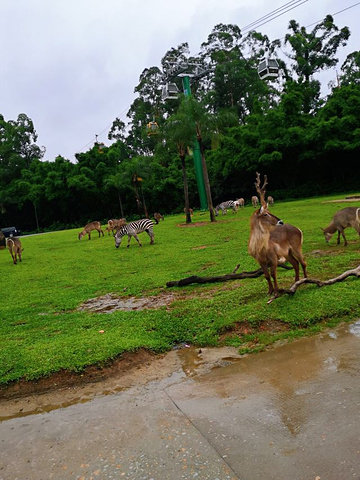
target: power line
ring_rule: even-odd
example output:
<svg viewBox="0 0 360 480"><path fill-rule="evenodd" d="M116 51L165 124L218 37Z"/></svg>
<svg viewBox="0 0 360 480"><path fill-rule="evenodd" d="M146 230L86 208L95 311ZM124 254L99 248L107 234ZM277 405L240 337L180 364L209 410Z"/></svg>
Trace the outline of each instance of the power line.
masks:
<svg viewBox="0 0 360 480"><path fill-rule="evenodd" d="M240 29L242 33L247 31L254 30L254 29L263 25L296 8L302 4L307 2L309 0L293 0L287 3L280 7L272 11L266 15L251 23Z"/></svg>
<svg viewBox="0 0 360 480"><path fill-rule="evenodd" d="M339 11L333 14L330 15L333 16L334 16L338 14L348 10L354 7L359 5L360 3L360 2L358 2L354 4ZM309 27L316 24L322 20L318 20L318 21L312 23L306 26L305 28Z"/></svg>

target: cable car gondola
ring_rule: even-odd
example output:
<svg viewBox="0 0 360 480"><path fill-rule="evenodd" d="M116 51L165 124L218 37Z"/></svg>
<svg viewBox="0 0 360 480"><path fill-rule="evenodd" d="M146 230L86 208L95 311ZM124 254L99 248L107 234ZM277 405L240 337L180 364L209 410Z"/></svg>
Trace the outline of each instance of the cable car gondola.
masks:
<svg viewBox="0 0 360 480"><path fill-rule="evenodd" d="M173 99L177 99L178 97L179 91L177 85L174 83L167 83L169 84L165 84L162 90L162 100Z"/></svg>
<svg viewBox="0 0 360 480"><path fill-rule="evenodd" d="M274 79L278 77L279 71L279 66L277 60L273 58L266 58L264 57L261 61L258 67L258 73L260 78L263 79Z"/></svg>

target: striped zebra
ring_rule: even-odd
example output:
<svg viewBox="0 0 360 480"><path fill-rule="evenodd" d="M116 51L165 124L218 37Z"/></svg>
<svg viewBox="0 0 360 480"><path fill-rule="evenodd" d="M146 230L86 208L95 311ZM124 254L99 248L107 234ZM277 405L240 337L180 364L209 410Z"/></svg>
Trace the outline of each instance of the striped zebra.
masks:
<svg viewBox="0 0 360 480"><path fill-rule="evenodd" d="M131 222L126 225L120 227L115 235L115 247L119 248L123 237L128 234L128 240L127 249L130 245L131 237L135 238L141 248L142 245L138 238L137 234L145 232L149 235L150 239L150 244L154 244L154 238L153 227L154 223L148 219L142 219L135 221Z"/></svg>
<svg viewBox="0 0 360 480"><path fill-rule="evenodd" d="M229 200L221 203L215 207L215 215L218 216L219 212L219 210L222 210L222 214L224 215L227 213L227 209L231 208L235 213L237 211L235 202L231 200Z"/></svg>

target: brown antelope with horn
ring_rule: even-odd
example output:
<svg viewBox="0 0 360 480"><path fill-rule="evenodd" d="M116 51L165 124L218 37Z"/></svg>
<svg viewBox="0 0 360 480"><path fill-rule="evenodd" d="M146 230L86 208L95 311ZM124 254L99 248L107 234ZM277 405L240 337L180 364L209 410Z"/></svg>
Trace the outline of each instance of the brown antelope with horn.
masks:
<svg viewBox="0 0 360 480"><path fill-rule="evenodd" d="M110 232L112 232L114 236L116 232L120 227L126 225L126 219L124 218L120 218L122 219L112 219L108 220L108 225L106 228L107 232L108 230L108 234L110 237Z"/></svg>
<svg viewBox="0 0 360 480"><path fill-rule="evenodd" d="M360 208L354 207L347 207L336 212L329 226L322 230L324 234L326 242L328 243L333 235L337 230L338 234L337 239L337 244L340 244L340 233L344 240L344 246L347 246L348 243L345 236L344 232L345 228L349 227L353 227L357 232L360 237Z"/></svg>
<svg viewBox="0 0 360 480"><path fill-rule="evenodd" d="M264 176L264 182L262 187L260 187L260 175L257 171L255 184L256 190L260 197L261 207L252 214L251 221L250 237L248 247L249 254L254 257L261 267L268 283L268 294L278 294L277 271L278 264L286 260L290 262L295 271L295 282L299 280L299 263L301 264L305 278L307 277L306 264L302 252L302 244L303 236L301 230L294 226L289 224L285 224L277 217L269 212L268 206L265 200L265 188L267 184L267 175Z"/></svg>
<svg viewBox="0 0 360 480"><path fill-rule="evenodd" d="M17 264L17 257L21 263L22 259L21 254L23 249L22 246L20 239L15 237L10 237L12 238L6 238L6 244L10 253L12 257L14 265L15 264Z"/></svg>
<svg viewBox="0 0 360 480"><path fill-rule="evenodd" d="M101 230L101 226L100 222L96 221L93 221L86 225L85 226L82 232L80 232L78 236L79 240L81 240L81 238L87 234L88 234L89 240L91 239L91 231L95 230L98 231L99 235L100 238L101 234L104 236L104 233L102 229Z"/></svg>

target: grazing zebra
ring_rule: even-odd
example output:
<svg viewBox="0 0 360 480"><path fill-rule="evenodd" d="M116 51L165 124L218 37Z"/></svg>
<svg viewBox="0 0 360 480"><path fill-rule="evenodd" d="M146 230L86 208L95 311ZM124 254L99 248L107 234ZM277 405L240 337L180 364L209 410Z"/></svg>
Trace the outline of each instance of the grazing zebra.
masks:
<svg viewBox="0 0 360 480"><path fill-rule="evenodd" d="M215 215L218 216L219 212L219 210L222 210L222 214L224 215L227 213L227 209L231 208L234 212L234 213L237 211L235 202L231 200L229 200L221 203L215 207Z"/></svg>
<svg viewBox="0 0 360 480"><path fill-rule="evenodd" d="M153 227L154 223L148 219L143 219L131 222L126 225L120 227L115 235L115 247L119 248L123 237L128 234L128 242L127 247L129 248L132 235L135 238L141 248L142 245L139 240L137 234L141 233L145 231L149 235L150 239L150 244L154 244L154 238Z"/></svg>

